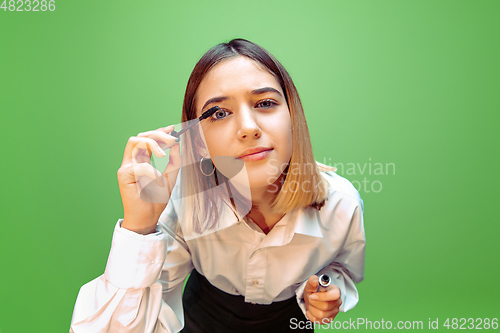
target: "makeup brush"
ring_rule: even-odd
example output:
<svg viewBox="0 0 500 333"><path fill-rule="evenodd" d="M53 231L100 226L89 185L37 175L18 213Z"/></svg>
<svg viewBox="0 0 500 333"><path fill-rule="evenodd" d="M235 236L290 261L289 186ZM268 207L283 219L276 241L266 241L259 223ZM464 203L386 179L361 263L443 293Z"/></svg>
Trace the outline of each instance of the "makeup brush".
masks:
<svg viewBox="0 0 500 333"><path fill-rule="evenodd" d="M175 131L170 132L169 134L177 138L176 141L177 143L179 140L180 135L182 134L200 122L200 121L205 119L213 115L216 111L220 110L219 106L214 106L208 110L203 113L200 117L196 119L190 124L178 132L174 130Z"/></svg>

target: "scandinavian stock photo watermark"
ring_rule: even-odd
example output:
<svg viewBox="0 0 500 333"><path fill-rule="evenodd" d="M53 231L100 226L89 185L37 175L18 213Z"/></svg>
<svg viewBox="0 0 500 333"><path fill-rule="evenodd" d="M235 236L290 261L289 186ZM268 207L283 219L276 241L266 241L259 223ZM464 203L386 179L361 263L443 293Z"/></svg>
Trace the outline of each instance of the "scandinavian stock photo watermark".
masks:
<svg viewBox="0 0 500 333"><path fill-rule="evenodd" d="M291 330L316 329L320 328L324 329L347 330L357 330L361 329L366 330L392 329L407 330L422 330L453 329L474 329L497 330L499 327L498 318L429 318L426 320L404 320L394 321L381 319L376 320L365 318L349 318L349 320L338 320L330 321L326 319L321 322L302 321L291 317L289 326Z"/></svg>
<svg viewBox="0 0 500 333"><path fill-rule="evenodd" d="M396 176L396 165L392 162L380 163L382 162L372 162L372 158L370 157L367 162L361 163L354 163L350 162L348 163L338 162L332 163L331 157L328 160L324 157L323 164L337 168L336 173L344 177L349 179L359 192L370 193L380 193L383 188L382 176ZM357 180L362 176L364 180Z"/></svg>
<svg viewBox="0 0 500 333"><path fill-rule="evenodd" d="M359 193L380 193L383 189L383 176L393 176L397 173L395 163L390 162L388 163L372 162L372 158L368 158L368 162L360 163L346 163L340 162L332 163L331 158L328 159L324 158L322 164L335 168L335 173L349 180ZM275 159L267 162L274 175L279 174L292 175L292 179L294 175L311 175L313 170L316 168L316 164L306 163L289 163L278 166ZM290 185L287 191L296 191L309 192L321 185L324 180L320 180L320 182L315 184L311 184L311 180L302 181L294 180L290 180ZM270 177L268 183L274 183L276 178ZM275 186L275 191L279 191L281 187L276 184L272 184ZM280 181L282 186L284 181L283 177ZM362 175L362 180L359 179Z"/></svg>
<svg viewBox="0 0 500 333"><path fill-rule="evenodd" d="M331 180L331 176L336 177L341 176L349 182L345 182L340 179L333 181L338 182L339 186L353 186L360 194L371 193L379 194L384 188L383 181L396 174L396 163L373 161L370 156L365 162L332 162L331 158L323 158L323 161L282 163L275 159L271 158L265 161L265 165L256 167L251 166L247 167L243 160L230 156L214 156L210 158L202 158L200 162L186 163L182 166L183 172L189 175L200 174L201 180L206 186L200 186L183 192L183 195L192 195L197 194L220 187L227 188L227 195L231 196L228 182L240 192L248 189L251 182L257 179L267 178L267 183L270 187L268 191L272 193L282 192L301 193L308 193L325 190ZM154 154L150 158L157 179L153 179L143 168L146 163L134 163L134 172L139 193L142 199L147 202L164 203L168 202L173 187L169 184L160 184L162 180L161 173L155 165L159 162L164 162L159 169L168 174L172 173L177 174L178 170L168 170L166 161L155 161ZM325 170L324 166L330 167L330 177L317 177L317 169ZM144 151L140 156L149 157L148 153ZM245 197L249 198L251 194L246 192ZM138 150L142 149L145 147L138 147Z"/></svg>

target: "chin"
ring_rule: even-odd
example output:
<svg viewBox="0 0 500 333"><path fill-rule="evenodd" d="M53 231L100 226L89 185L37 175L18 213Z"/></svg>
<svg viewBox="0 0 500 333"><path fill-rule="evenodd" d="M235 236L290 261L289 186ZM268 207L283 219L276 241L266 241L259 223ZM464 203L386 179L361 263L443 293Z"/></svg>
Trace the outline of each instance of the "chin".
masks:
<svg viewBox="0 0 500 333"><path fill-rule="evenodd" d="M252 188L261 188L270 186L275 183L276 183L280 176L280 173L273 172L276 170L265 168L257 168L253 170L251 168L247 168L249 186Z"/></svg>

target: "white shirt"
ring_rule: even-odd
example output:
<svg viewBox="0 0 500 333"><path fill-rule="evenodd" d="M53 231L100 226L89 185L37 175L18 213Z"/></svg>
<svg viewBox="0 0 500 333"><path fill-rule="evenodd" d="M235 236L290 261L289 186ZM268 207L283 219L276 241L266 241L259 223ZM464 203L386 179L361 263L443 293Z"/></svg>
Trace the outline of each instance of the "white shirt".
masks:
<svg viewBox="0 0 500 333"><path fill-rule="evenodd" d="M122 218L118 220L114 231L112 245L104 274L83 286L78 295L73 314L70 332L78 333L123 332L158 333L180 331L184 324L182 301L182 290L184 281L193 268L203 275L215 286L226 293L244 296L246 302L266 304L296 296L298 304L305 314L303 291L309 275L329 274L333 283L340 288L342 303L340 311L347 311L358 303L358 294L354 284L363 280L364 269L365 237L363 218L363 202L354 186L346 179L332 172L322 173L331 186L328 199L320 211L313 208L300 209L286 214L271 230L266 236L255 223L240 220L230 211L222 216L226 228L206 235L188 240L182 244L174 240L160 224L174 231L177 220L176 206L171 199L162 215L155 233L147 235L141 235L121 227Z"/></svg>

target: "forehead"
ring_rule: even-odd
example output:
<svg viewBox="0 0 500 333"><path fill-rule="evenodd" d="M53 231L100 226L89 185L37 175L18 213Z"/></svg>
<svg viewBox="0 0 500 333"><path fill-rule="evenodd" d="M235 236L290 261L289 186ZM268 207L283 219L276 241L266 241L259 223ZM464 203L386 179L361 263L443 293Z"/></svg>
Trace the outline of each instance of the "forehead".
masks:
<svg viewBox="0 0 500 333"><path fill-rule="evenodd" d="M275 77L266 70L259 64L253 60L243 56L222 61L213 67L205 76L199 86L196 95L196 107L198 112L207 99L218 96L226 96L230 98L237 94L248 93L252 90L268 86L276 89L282 93L283 92Z"/></svg>

